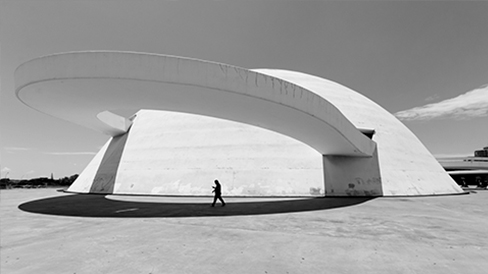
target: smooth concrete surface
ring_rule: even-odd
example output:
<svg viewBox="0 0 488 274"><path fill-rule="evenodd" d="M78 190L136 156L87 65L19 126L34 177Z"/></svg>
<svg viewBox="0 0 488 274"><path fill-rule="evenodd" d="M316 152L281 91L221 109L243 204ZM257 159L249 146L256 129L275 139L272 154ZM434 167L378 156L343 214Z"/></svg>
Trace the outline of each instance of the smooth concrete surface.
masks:
<svg viewBox="0 0 488 274"><path fill-rule="evenodd" d="M342 155L364 157L371 156L377 144L365 136L332 104L314 92L295 85L284 80L239 67L207 61L181 57L156 54L108 51L99 52L93 51L64 53L37 58L21 64L15 71L16 95L21 102L44 113L115 136L123 133L118 126L113 126L113 119L108 123L99 119L99 114L118 109L145 109L166 110L197 114L225 119L249 124L269 129L300 140L325 155Z"/></svg>
<svg viewBox="0 0 488 274"><path fill-rule="evenodd" d="M243 196L324 196L324 177L322 165L322 155L305 144L287 136L261 128L226 120L184 113L148 110L139 110L135 116L133 125L128 134L115 137L92 160L74 183L69 188L69 192L86 193L172 195L209 195L213 182L216 178L223 182L222 195Z"/></svg>
<svg viewBox="0 0 488 274"><path fill-rule="evenodd" d="M210 208L211 198L115 196L66 194L52 189L0 190L1 234L0 273L251 273L459 273L482 274L488 269L487 207L488 203L488 190L467 195L405 198L345 198L285 199L225 198L227 206Z"/></svg>
<svg viewBox="0 0 488 274"><path fill-rule="evenodd" d="M417 137L399 120L385 109L365 96L340 84L315 76L294 71L267 69L260 69L255 71L285 80L312 91L329 101L340 110L342 114L358 128L370 128L375 130L372 140L377 143L375 154L369 159L352 159L335 155L324 155L324 166L326 195L344 195L345 192L360 195L372 196L433 195L463 192L460 188Z"/></svg>

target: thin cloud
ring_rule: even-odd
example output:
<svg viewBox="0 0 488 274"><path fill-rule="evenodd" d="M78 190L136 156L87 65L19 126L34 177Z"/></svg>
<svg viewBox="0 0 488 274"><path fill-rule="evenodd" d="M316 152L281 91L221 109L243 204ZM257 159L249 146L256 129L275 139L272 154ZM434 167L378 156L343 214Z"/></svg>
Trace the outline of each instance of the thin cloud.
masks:
<svg viewBox="0 0 488 274"><path fill-rule="evenodd" d="M434 101L438 99L439 99L439 95L438 94L434 94L434 95L429 97L424 100L424 101L429 102Z"/></svg>
<svg viewBox="0 0 488 274"><path fill-rule="evenodd" d="M479 88L453 98L436 103L428 104L424 106L412 108L412 109L401 111L394 114L398 119L405 121L427 120L438 119L447 119L464 120L488 116L488 84Z"/></svg>
<svg viewBox="0 0 488 274"><path fill-rule="evenodd" d="M30 148L22 147L5 147L4 149L7 151L27 151L31 150Z"/></svg>

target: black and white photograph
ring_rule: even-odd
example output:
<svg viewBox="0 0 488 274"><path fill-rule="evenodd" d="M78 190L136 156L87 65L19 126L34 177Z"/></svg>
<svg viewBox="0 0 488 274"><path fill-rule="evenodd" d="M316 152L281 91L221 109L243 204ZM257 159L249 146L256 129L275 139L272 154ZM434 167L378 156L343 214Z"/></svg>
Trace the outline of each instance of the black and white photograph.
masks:
<svg viewBox="0 0 488 274"><path fill-rule="evenodd" d="M0 0L0 274L40 273L67 274L145 273L385 273L487 273L488 261L488 1L321 0Z"/></svg>

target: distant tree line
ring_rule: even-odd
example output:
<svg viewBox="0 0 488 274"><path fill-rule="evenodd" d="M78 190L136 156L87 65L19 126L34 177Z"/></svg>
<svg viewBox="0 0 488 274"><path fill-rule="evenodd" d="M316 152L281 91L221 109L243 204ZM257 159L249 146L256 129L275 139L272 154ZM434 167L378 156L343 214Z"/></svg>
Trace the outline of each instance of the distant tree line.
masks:
<svg viewBox="0 0 488 274"><path fill-rule="evenodd" d="M24 188L33 188L56 187L66 187L71 185L76 179L80 175L76 174L71 176L57 179L50 178L44 177L36 178L25 180L20 180L5 178L0 179L0 189Z"/></svg>

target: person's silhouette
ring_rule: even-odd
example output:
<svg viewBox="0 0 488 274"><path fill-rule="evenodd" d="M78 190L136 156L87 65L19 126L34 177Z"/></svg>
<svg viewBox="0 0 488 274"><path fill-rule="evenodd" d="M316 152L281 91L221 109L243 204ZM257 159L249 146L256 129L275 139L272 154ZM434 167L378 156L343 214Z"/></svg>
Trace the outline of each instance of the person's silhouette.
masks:
<svg viewBox="0 0 488 274"><path fill-rule="evenodd" d="M215 190L211 191L214 193L214 199L212 205L213 208L218 198L221 202L223 207L224 205L225 207L225 203L223 199L222 200L221 191L221 186L218 180L215 180L214 182L216 186L212 188Z"/></svg>

